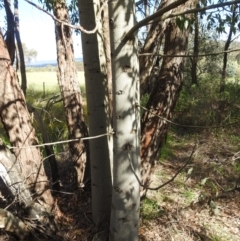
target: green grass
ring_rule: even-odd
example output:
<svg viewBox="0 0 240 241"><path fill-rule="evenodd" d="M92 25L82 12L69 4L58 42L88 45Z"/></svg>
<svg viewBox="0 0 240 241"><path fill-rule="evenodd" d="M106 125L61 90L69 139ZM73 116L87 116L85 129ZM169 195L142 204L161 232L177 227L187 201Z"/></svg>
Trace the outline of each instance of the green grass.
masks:
<svg viewBox="0 0 240 241"><path fill-rule="evenodd" d="M43 91L43 87L45 84L45 90L46 92L55 90L59 90L56 71L48 71L40 72L34 71L32 72L27 72L27 85L29 90L38 91ZM78 74L79 82L80 86L84 85L85 80L84 77L84 72L78 72ZM21 78L19 73L20 82L21 84Z"/></svg>
<svg viewBox="0 0 240 241"><path fill-rule="evenodd" d="M148 198L147 198L143 200L141 207L141 215L143 219L144 220L148 220L156 218L162 215L164 212L161 208L156 200Z"/></svg>

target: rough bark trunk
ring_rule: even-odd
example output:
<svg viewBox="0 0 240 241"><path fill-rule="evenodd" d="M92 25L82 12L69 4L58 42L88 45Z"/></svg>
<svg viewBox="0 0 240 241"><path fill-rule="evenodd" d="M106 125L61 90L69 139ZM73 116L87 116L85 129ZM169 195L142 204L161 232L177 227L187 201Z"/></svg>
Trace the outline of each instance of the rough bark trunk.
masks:
<svg viewBox="0 0 240 241"><path fill-rule="evenodd" d="M140 191L139 184L135 176L139 174L139 157L140 153L139 142L140 132L139 128L140 116L140 112L136 105L139 103L139 66L137 54L138 48L138 41L134 34L126 43L121 41L128 30L136 24L135 17L135 5L134 0L109 1L110 32L112 61L113 89L113 128L115 133L113 139L113 178L112 199L111 212L110 235L109 240L127 240L131 241L138 240L139 215L140 197Z"/></svg>
<svg viewBox="0 0 240 241"><path fill-rule="evenodd" d="M198 15L196 12L195 16L195 20L194 27L195 25L194 34L194 44L193 55L194 55L191 59L192 64L191 69L192 84L198 85L197 72L198 57L199 51L199 26Z"/></svg>
<svg viewBox="0 0 240 241"><path fill-rule="evenodd" d="M111 131L111 102L111 84L109 83L111 76L109 68L106 68L110 61L108 54L104 54L109 52L107 42L105 42L105 49L102 40L107 38L106 28L104 37L103 35L102 22L96 19L96 14L99 10L100 5L100 1L96 0L78 0L81 26L89 30L94 28L97 21L100 24L97 32L93 34L81 33L83 52L83 58L85 75L88 116L89 132L90 136L93 136L105 133ZM112 136L106 137L107 136L96 139L89 140L90 148L91 178L92 190L92 213L94 223L109 222L110 219L112 183L111 171L112 153Z"/></svg>
<svg viewBox="0 0 240 241"><path fill-rule="evenodd" d="M16 73L11 65L9 54L3 39L2 33L0 31L0 97L0 116L4 127L9 137L10 143L14 147L13 151L16 157L19 168L27 183L31 188L35 196L42 199L48 206L52 207L53 203L53 200L50 192L47 178L41 162L41 157L39 149L33 146L38 143L35 131L31 123L30 115L29 115L23 93L21 91Z"/></svg>
<svg viewBox="0 0 240 241"><path fill-rule="evenodd" d="M11 61L11 65L13 65L15 57L15 49L16 49L15 45L14 28L15 25L14 20L14 16L11 9L11 0L4 0L4 5L6 14L7 22L7 29L6 38L5 40L10 57Z"/></svg>
<svg viewBox="0 0 240 241"><path fill-rule="evenodd" d="M74 139L83 137L88 135L88 131L85 122L83 114L83 103L81 95L75 62L74 54L71 28L67 26L57 22L55 26L56 39L58 67L58 80L63 101L65 110L65 114L67 122L69 137L69 139ZM73 185L84 186L84 176L86 169L87 155L88 147L88 143L80 140L78 141L69 143L70 152L72 157L73 164L76 172L76 177ZM69 18L67 6L65 1L62 1L54 3L53 8L54 16L60 20L69 23Z"/></svg>
<svg viewBox="0 0 240 241"><path fill-rule="evenodd" d="M164 32L169 21L170 20L164 20L166 21L155 22L152 24L145 41L144 46L141 52L142 54L147 53L158 53L159 50L162 43L162 40L164 36ZM144 56L144 55L139 57L140 71L140 84L141 96L147 93L151 92L154 85L153 81L151 78L151 74L153 69L156 64L157 60L158 57L154 56ZM158 9L165 7L175 1L173 0L163 0L160 5ZM168 12L163 15L163 18L166 14L170 14Z"/></svg>
<svg viewBox="0 0 240 241"><path fill-rule="evenodd" d="M19 55L20 63L21 81L21 87L25 96L26 96L27 84L26 68L25 63L24 54L21 40L19 26L19 21L18 4L18 0L14 0L14 10L15 28L15 35L17 43Z"/></svg>
<svg viewBox="0 0 240 241"><path fill-rule="evenodd" d="M160 72L154 90L151 94L146 108L149 110L144 113L141 125L142 130L141 145L141 171L142 183L145 185L149 185L152 171L155 163L158 159L160 155L160 150L165 140L169 123L157 116L170 120L182 86L183 80L183 76L184 58L180 57L165 57L163 60ZM176 19L172 19L167 25L165 36L164 55L185 55L187 50L188 38L188 31L181 31L176 24ZM177 8L176 11L180 11L188 7L190 3L186 3L186 4ZM146 190L142 191L141 196L145 195Z"/></svg>
<svg viewBox="0 0 240 241"><path fill-rule="evenodd" d="M16 158L6 147L0 138L0 175L2 182L0 187L8 189L11 195L15 197L15 202L21 205L24 210L23 215L34 222L34 220L42 225L49 233L49 234L56 231L55 225L53 220L50 215L49 211L45 207L34 201L30 188L25 181L25 179L22 175L17 163ZM15 216L10 213L0 209L0 222L1 228L3 228L7 231L12 232L20 238L23 239L28 235L31 230L29 226L28 228L19 218Z"/></svg>
<svg viewBox="0 0 240 241"><path fill-rule="evenodd" d="M237 8L235 5L233 8L232 17L232 19L228 35L227 39L224 46L224 51L226 51L228 50L232 40L233 31L234 27L234 23L236 20L235 21ZM225 88L226 77L227 73L227 68L228 54L229 53L225 52L223 57L223 61L222 74L220 84L220 93L224 92ZM220 110L221 112L221 107Z"/></svg>

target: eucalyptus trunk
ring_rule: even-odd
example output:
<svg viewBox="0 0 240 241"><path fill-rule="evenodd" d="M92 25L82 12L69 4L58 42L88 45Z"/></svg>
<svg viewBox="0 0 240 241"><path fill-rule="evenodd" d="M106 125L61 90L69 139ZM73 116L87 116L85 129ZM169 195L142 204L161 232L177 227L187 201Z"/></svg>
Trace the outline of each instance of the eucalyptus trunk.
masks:
<svg viewBox="0 0 240 241"><path fill-rule="evenodd" d="M162 63L156 84L153 91L150 95L150 97L146 107L149 111L145 112L142 119L141 126L142 135L141 140L141 171L142 183L145 185L149 185L152 171L155 163L159 158L161 149L165 141L169 124L164 118L171 121L174 108L178 99L183 82L184 57L164 57ZM181 30L176 24L176 20L173 18L168 22L165 33L164 55L186 55L188 43L188 30ZM190 2L187 3L178 7L175 11L182 11L190 6ZM146 194L146 189L142 189L141 197Z"/></svg>
<svg viewBox="0 0 240 241"><path fill-rule="evenodd" d="M191 65L191 70L192 84L198 85L197 70L198 63L199 45L199 26L198 13L195 14L194 31L194 40L193 57L191 59L192 67Z"/></svg>
<svg viewBox="0 0 240 241"><path fill-rule="evenodd" d="M15 35L17 43L19 55L20 63L21 82L21 87L25 96L26 96L27 84L26 68L25 63L24 54L21 39L20 34L19 17L18 4L18 0L14 0L14 10L15 28Z"/></svg>
<svg viewBox="0 0 240 241"><path fill-rule="evenodd" d="M15 57L15 49L16 51L15 42L14 27L15 25L14 20L14 16L11 9L11 0L4 0L4 6L6 14L7 26L6 38L5 40L10 57L11 61L12 66L13 65Z"/></svg>
<svg viewBox="0 0 240 241"><path fill-rule="evenodd" d="M139 216L140 196L140 187L135 175L139 175L139 160L140 150L139 145L140 129L140 114L137 105L139 102L139 75L137 51L138 51L138 42L136 36L133 35L128 41L123 42L124 36L136 22L135 17L135 5L134 0L130 0L115 1L113 0L109 2L110 32L112 60L113 92L113 128L115 133L113 139L113 179L112 198L111 213L110 234L109 239L114 241L123 240L133 241L138 239Z"/></svg>
<svg viewBox="0 0 240 241"><path fill-rule="evenodd" d="M170 20L168 18L167 20L161 21L157 21L152 24L148 32L141 54L139 58L140 70L140 84L141 96L152 91L153 88L155 83L153 76L154 67L159 68L158 64L159 60L158 62L159 57L153 54L157 54L159 53L162 42L167 24ZM173 0L163 0L158 8L159 9L165 7L175 1ZM169 12L165 13L162 15L163 19L165 15L169 14ZM151 54L151 53L154 55L143 55L146 53Z"/></svg>
<svg viewBox="0 0 240 241"><path fill-rule="evenodd" d="M222 74L220 84L220 93L224 92L225 88L225 84L227 75L227 70L228 54L227 52L229 48L232 41L232 37L234 30L234 25L236 21L237 7L235 4L233 7L232 13L230 26L229 31L226 42L225 41L224 50L225 52L223 56L223 61ZM220 111L222 111L221 108L220 106Z"/></svg>
<svg viewBox="0 0 240 241"><path fill-rule="evenodd" d="M59 84L64 106L68 129L69 139L75 139L79 137L79 141L69 142L69 147L75 171L73 183L74 185L83 186L84 184L84 175L86 170L87 158L87 153L88 147L87 142L81 141L80 138L88 136L87 126L86 126L83 114L83 102L80 90L77 72L74 55L72 36L72 32L70 27L61 23L56 22L55 26L56 42L57 50L58 72L58 82ZM55 17L64 22L70 23L66 2L64 0L53 3L53 12Z"/></svg>
<svg viewBox="0 0 240 241"><path fill-rule="evenodd" d="M52 208L53 200L49 187L49 182L44 170L39 149L33 145L39 144L38 142L35 131L32 125L30 116L28 112L24 96L19 84L18 78L16 73L12 66L8 51L3 39L2 33L0 31L0 51L1 55L0 64L0 117L5 130L9 137L10 142L13 148L12 150L16 158L20 172L31 189L34 197L39 198L49 207Z"/></svg>
<svg viewBox="0 0 240 241"><path fill-rule="evenodd" d="M107 30L102 28L102 22L95 18L99 11L100 5L100 0L79 0L80 24L86 29L90 30L94 29L96 22L98 22L98 32L91 34L81 33L83 53L83 58L85 75L86 91L88 114L88 118L89 132L90 136L94 136L104 134L111 131L111 82L111 73L111 69L107 68L110 60L108 57L106 62L106 57L110 51L110 47L107 40L109 37ZM91 175L92 195L92 216L95 223L109 222L110 218L112 177L111 176L112 148L112 136L102 136L104 137L89 140L90 150ZM105 40L105 44L103 44L103 40Z"/></svg>

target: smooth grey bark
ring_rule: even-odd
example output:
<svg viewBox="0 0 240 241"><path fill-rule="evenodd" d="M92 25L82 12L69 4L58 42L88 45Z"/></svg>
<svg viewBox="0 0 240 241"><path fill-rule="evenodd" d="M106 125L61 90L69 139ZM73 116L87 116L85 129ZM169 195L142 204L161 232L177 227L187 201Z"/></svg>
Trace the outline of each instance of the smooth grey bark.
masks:
<svg viewBox="0 0 240 241"><path fill-rule="evenodd" d="M139 102L139 66L137 54L138 46L138 42L136 36L134 36L126 42L122 41L124 36L135 23L135 5L133 0L127 1L128 0L116 1L113 0L109 2L110 32L112 60L113 92L113 128L115 133L113 140L113 183L112 194L111 217L109 240L117 241L122 240L127 240L129 241L138 240L139 215L140 197L140 191L139 184L135 176L139 174L139 168L140 150L139 146L140 126L140 116L139 109L136 107Z"/></svg>
<svg viewBox="0 0 240 241"><path fill-rule="evenodd" d="M102 22L95 18L100 6L100 1L96 0L79 0L78 2L79 6L80 22L83 27L89 30L93 29L97 21L99 25L98 31L93 34L81 33L82 42L86 89L88 115L89 135L93 136L106 133L111 131L110 107L109 98L111 91L109 85L107 75L106 61L103 43L103 39ZM96 139L89 140L90 150L91 175L92 195L92 218L95 223L109 222L110 218L111 194L112 180L111 173L112 151L112 136L107 136Z"/></svg>

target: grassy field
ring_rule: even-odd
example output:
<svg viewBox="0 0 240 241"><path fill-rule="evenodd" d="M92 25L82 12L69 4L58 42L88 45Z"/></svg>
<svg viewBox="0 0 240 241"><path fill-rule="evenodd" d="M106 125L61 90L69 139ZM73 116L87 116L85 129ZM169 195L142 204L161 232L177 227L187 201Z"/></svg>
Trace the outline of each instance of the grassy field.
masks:
<svg viewBox="0 0 240 241"><path fill-rule="evenodd" d="M43 91L45 84L45 92L53 91L58 89L57 75L55 71L51 71L45 72L27 72L27 76L28 88L29 91ZM85 84L84 73L85 72L78 72L79 83L80 85L84 85ZM19 76L20 78L20 73Z"/></svg>

